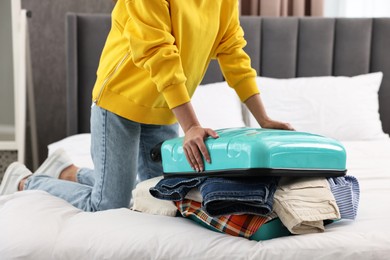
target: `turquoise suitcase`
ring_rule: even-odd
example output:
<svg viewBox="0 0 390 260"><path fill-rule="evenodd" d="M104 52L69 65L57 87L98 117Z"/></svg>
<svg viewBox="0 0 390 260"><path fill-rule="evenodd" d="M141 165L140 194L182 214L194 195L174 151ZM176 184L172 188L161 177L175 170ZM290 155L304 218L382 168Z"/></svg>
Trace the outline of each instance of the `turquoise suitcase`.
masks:
<svg viewBox="0 0 390 260"><path fill-rule="evenodd" d="M161 143L161 155L164 177L190 177L202 175L207 176L226 176L230 177L241 176L279 176L302 177L306 176L317 177L334 177L346 175L346 151L342 144L337 140L314 134L304 132L257 128L230 128L217 130L219 138L215 139L210 137L204 141L210 154L212 163L205 162L205 172L198 173L191 168L185 156L182 145L183 137L171 139Z"/></svg>

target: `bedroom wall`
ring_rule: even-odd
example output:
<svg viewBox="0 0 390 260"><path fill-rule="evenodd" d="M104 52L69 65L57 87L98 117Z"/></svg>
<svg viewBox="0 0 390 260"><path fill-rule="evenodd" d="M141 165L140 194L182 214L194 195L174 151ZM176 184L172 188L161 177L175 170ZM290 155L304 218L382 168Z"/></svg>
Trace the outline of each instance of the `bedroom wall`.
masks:
<svg viewBox="0 0 390 260"><path fill-rule="evenodd" d="M13 64L12 41L11 9L11 1L1 1L0 4L0 52L0 109L0 141L10 140L14 139L14 133L13 135L15 121L14 120L14 114L13 73Z"/></svg>
<svg viewBox="0 0 390 260"><path fill-rule="evenodd" d="M114 5L111 0L22 0L22 8L32 11L32 16L29 20L29 25L31 49L31 56L33 72L34 91L36 107L36 112L39 158L41 163L47 156L47 145L65 137L66 127L66 106L65 102L66 88L65 51L65 16L66 12L105 13L110 13ZM31 147L29 135L27 137L27 152L26 163L31 167Z"/></svg>

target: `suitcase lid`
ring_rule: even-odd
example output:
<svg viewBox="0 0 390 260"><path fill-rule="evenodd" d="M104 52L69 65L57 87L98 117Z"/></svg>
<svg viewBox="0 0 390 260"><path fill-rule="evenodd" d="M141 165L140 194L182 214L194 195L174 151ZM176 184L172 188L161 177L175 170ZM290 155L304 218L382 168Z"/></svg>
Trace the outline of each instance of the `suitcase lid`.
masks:
<svg viewBox="0 0 390 260"><path fill-rule="evenodd" d="M346 170L346 154L345 149L341 143L334 139L314 134L304 132L257 128L230 128L217 130L216 131L220 137L216 139L209 137L204 141L211 157L211 164L205 162L205 171L199 174L212 173L223 173L230 172L233 176L236 171L251 173L262 171L262 175L301 175L302 172L323 172L327 176L340 176L345 174ZM164 175L174 174L177 176L179 174L196 173L190 166L186 159L183 149L183 136L165 141L162 145L161 152Z"/></svg>

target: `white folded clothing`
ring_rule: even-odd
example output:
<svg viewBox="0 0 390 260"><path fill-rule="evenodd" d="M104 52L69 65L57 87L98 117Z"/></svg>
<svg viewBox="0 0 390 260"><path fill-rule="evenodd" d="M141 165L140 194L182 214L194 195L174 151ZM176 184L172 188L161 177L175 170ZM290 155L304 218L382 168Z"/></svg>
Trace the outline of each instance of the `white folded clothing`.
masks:
<svg viewBox="0 0 390 260"><path fill-rule="evenodd" d="M172 216L176 216L177 212L177 209L175 205L172 201L158 199L152 196L149 191L150 188L155 186L163 177L154 177L156 178L149 179L141 182L137 184L135 188L132 192L133 198L133 205L131 208L132 210L151 214L158 215Z"/></svg>

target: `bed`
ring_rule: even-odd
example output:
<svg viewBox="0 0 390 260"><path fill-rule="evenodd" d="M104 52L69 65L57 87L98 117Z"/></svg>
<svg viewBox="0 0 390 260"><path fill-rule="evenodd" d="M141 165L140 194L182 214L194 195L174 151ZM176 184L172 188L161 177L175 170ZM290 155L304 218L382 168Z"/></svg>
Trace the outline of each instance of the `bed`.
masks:
<svg viewBox="0 0 390 260"><path fill-rule="evenodd" d="M64 201L41 191L25 191L0 197L0 259L240 259L388 259L390 254L390 205L387 200L390 196L390 70L390 18L361 19L341 18L274 18L240 17L248 43L246 49L252 59L252 63L261 76L258 80L268 112L275 118L291 121L298 130L306 130L339 139L346 148L348 174L356 177L360 184L360 202L356 220L341 220L328 225L324 233L288 236L262 241L254 241L211 231L185 218L163 216L143 213L124 208L93 213L82 212ZM67 14L67 44L68 88L67 103L68 137L49 145L49 153L61 147L66 149L77 165L92 166L89 156L89 119L90 93L94 80L99 55L110 26L110 16L105 14L72 14ZM202 123L215 128L256 126L253 119L226 87L216 62L213 62L194 96L194 106L201 118ZM214 112L202 111L198 103L214 101ZM220 101L213 99L211 93L218 91L226 91Z"/></svg>

